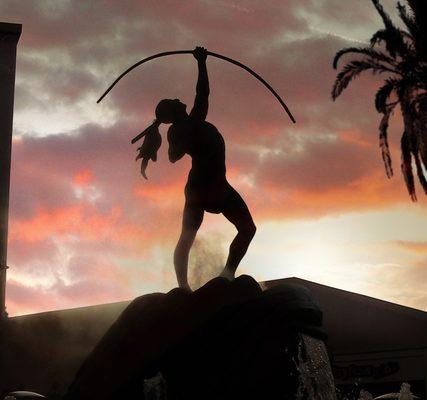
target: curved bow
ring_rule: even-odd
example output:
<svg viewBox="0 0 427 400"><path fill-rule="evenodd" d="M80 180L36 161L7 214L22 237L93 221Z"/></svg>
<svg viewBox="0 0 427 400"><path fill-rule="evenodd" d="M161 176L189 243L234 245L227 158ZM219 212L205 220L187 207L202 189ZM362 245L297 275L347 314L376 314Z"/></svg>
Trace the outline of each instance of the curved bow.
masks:
<svg viewBox="0 0 427 400"><path fill-rule="evenodd" d="M251 69L245 65L237 61L230 58L213 52L207 51L207 55L222 59L240 67L247 71L256 78L267 87L280 103L290 118L293 123L297 123L289 109L285 103L275 90L259 75ZM181 50L177 51L171 51L159 53L146 58L136 63L123 72L108 88L98 100L97 103L99 103L125 75L135 68L144 63L157 58L167 56L179 54L193 54L193 50Z"/></svg>

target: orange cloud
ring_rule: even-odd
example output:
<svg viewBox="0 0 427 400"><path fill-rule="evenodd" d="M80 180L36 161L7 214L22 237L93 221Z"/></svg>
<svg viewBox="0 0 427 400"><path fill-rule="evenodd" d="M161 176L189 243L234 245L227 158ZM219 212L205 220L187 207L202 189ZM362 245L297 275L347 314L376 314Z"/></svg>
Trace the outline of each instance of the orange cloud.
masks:
<svg viewBox="0 0 427 400"><path fill-rule="evenodd" d="M395 243L402 248L410 252L414 252L421 255L427 254L427 241L396 241Z"/></svg>
<svg viewBox="0 0 427 400"><path fill-rule="evenodd" d="M409 201L401 180L397 177L390 180L386 179L382 170L379 168L370 175L359 178L345 185L322 190L294 189L288 191L284 188L280 189L273 185L266 185L253 201L254 207L254 214L259 218L275 219L284 218L314 218L329 214L375 209L383 209L401 203L405 203Z"/></svg>
<svg viewBox="0 0 427 400"><path fill-rule="evenodd" d="M118 207L114 208L107 214L102 214L93 207L86 205L77 205L62 207L51 210L43 209L39 210L34 216L26 220L13 220L11 224L11 229L10 234L11 240L18 240L35 241L42 240L52 235L64 235L77 234L87 240L95 241L110 233L113 226L118 223L122 212Z"/></svg>
<svg viewBox="0 0 427 400"><path fill-rule="evenodd" d="M85 186L89 184L94 182L94 174L92 170L88 169L82 169L76 173L73 178L74 184L81 186Z"/></svg>

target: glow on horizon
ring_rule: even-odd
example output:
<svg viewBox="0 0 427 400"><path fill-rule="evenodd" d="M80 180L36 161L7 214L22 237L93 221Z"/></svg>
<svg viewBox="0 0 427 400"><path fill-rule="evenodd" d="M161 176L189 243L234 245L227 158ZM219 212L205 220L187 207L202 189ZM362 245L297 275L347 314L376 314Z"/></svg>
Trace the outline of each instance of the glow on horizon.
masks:
<svg viewBox="0 0 427 400"><path fill-rule="evenodd" d="M263 223L258 231L256 240L243 264L246 272L254 275L261 281L295 276L327 285L423 309L427 311L427 304L421 307L397 290L400 283L405 284L404 273L394 287L377 286L382 273L385 278L388 270L392 267L403 271L416 261L423 262L424 253L415 254L399 246L399 241L416 242L425 230L424 221L427 215L426 210L418 206L408 205L382 211L354 212L336 216L329 216L314 220L288 222L290 221ZM413 285L412 279L406 284ZM266 265L261 269L259 265Z"/></svg>
<svg viewBox="0 0 427 400"><path fill-rule="evenodd" d="M171 7L160 3L153 7L137 2L131 16L124 7L118 12L115 3L90 2L97 16L96 24L70 2L65 3L9 2L8 7L0 5L0 12L9 22L20 20L25 25L18 49L12 164L15 179L10 183L13 202L9 228L11 267L8 271L8 312L12 315L128 299L147 292L170 290L175 284L172 256L181 223L180 216L188 159L173 167L167 163L165 135L158 164L150 165L149 183L136 179L138 172L127 137L121 142L115 140L152 121L155 99L172 89L185 99L193 96L194 66L190 58L180 61L178 70L173 62L149 66L160 75L135 74L122 82L108 100L96 105L96 99L121 70L140 57L161 49L188 48L197 39L208 48L232 55L254 68L283 93L299 123L289 127L273 98L249 78L216 62L210 65L212 118L226 138L229 180L240 191L251 209L258 231L237 273L249 273L260 281L293 276L427 310L427 280L426 199L419 189L419 203L411 204L398 169L398 116L391 121L391 144L396 172L392 182L385 179L377 144L378 115L372 106L378 81L365 77L348 89L339 102L332 103L329 95L335 72L330 68L334 52L355 42L363 43L382 24L370 1L347 4L322 2L308 4L290 2L252 3L250 8L221 1L205 7L201 2L175 2L175 25L169 22ZM218 260L224 260L235 229L224 217L207 214L198 238ZM202 255L192 252L191 267L202 265ZM90 152L86 152L88 138L99 140ZM332 4L337 9L332 14L327 11ZM121 164L113 163L116 154Z"/></svg>

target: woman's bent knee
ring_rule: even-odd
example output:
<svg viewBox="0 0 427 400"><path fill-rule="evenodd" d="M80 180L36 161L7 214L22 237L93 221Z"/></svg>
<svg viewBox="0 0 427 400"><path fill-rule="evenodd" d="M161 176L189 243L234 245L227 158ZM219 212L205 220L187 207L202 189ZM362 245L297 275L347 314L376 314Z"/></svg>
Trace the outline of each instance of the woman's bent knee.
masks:
<svg viewBox="0 0 427 400"><path fill-rule="evenodd" d="M250 233L249 231L251 239L254 237L257 229L255 224L253 223L252 222L250 229Z"/></svg>
<svg viewBox="0 0 427 400"><path fill-rule="evenodd" d="M256 227L254 223L253 222L250 224L248 224L239 229L238 232L245 236L248 240L252 240L256 232Z"/></svg>

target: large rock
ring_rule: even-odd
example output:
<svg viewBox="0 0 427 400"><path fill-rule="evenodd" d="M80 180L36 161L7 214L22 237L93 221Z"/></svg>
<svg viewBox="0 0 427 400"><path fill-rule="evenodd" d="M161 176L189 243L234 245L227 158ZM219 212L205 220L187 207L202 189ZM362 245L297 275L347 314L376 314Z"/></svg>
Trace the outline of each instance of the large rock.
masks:
<svg viewBox="0 0 427 400"><path fill-rule="evenodd" d="M284 399L304 398L333 399L333 381L325 349L322 340L326 337L321 330L322 314L316 302L305 287L290 285L278 286L263 292L255 280L248 276L242 276L231 282L223 278L214 279L193 293L176 288L166 294L157 293L139 297L132 302L107 332L81 367L65 398L69 400L132 398L144 399L144 381L160 372L168 388L162 398L175 399L233 399L237 398Z"/></svg>

